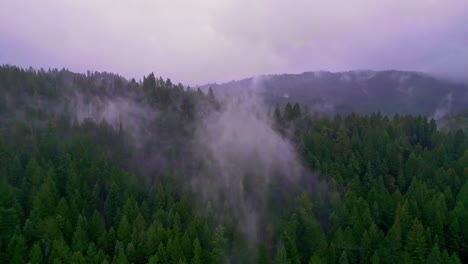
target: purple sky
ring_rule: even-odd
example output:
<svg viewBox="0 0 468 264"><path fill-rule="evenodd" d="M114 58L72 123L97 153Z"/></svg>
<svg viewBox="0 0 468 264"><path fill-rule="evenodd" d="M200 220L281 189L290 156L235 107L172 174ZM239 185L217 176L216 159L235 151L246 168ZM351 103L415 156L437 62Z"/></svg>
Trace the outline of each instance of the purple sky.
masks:
<svg viewBox="0 0 468 264"><path fill-rule="evenodd" d="M2 0L0 4L0 64L11 64L27 67L65 67L73 71L83 72L87 70L110 71L138 79L152 71L159 75L188 84L199 84L216 81L227 81L264 73L290 73L316 70L389 69L418 70L461 79L468 79L468 0L252 0L131 0Z"/></svg>

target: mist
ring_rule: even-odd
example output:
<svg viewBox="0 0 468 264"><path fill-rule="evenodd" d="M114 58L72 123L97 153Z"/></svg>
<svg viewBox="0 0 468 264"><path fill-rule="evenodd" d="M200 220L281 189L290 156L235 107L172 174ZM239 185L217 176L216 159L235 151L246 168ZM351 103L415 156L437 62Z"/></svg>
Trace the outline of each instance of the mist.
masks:
<svg viewBox="0 0 468 264"><path fill-rule="evenodd" d="M194 190L206 203L210 203L216 209L212 212L221 219L231 217L238 220L238 227L253 240L257 237L267 204L267 195L273 182L281 182L286 190L288 185L295 185L303 170L294 148L290 142L273 129L272 117L262 99L253 93L246 93L227 100L221 110L212 113L200 122L195 133L195 149L196 155L203 165L202 174L195 176L191 183Z"/></svg>
<svg viewBox="0 0 468 264"><path fill-rule="evenodd" d="M236 226L252 241L256 241L260 233L264 231L261 226L268 206L268 195L273 184L281 184L284 192L297 186L304 169L291 142L285 137L275 130L271 107L265 103L259 92L263 89L262 83L266 77L257 77L242 93L232 97L224 97L220 108L204 105L200 105L204 113L189 127L193 128L193 133L176 141L175 134L165 134L163 130L165 123L161 120L159 110L141 102L134 96L108 96L90 97L81 93L71 93L67 96L68 104L76 122L82 123L90 119L97 123L105 122L129 136L128 140L136 153L141 152L146 153L136 161L139 167L144 167L149 178L160 178L172 160L167 150L171 150L180 141L184 141L182 158L185 162L179 162L179 166L186 164L193 166L182 178L186 188L192 191L201 207L209 207L209 213L216 217L219 223L236 220Z"/></svg>
<svg viewBox="0 0 468 264"><path fill-rule="evenodd" d="M71 112L76 122L81 123L87 120L92 120L97 123L105 122L111 126L116 130L123 130L130 136L133 143L138 147L143 147L148 140L153 136L150 130L153 121L158 118L160 112L146 104L144 104L131 97L118 96L112 97L107 96L95 97L74 92L67 96L67 106Z"/></svg>
<svg viewBox="0 0 468 264"><path fill-rule="evenodd" d="M190 166L186 174L181 176L186 188L192 191L201 206L207 208L208 212L221 223L236 221L236 226L252 241L257 241L264 230L262 223L265 219L272 186L280 183L282 193L297 187L300 178L305 170L298 158L295 148L289 140L274 129L273 111L261 95L264 81L269 77L261 76L253 79L243 92L234 96L223 95L220 108L200 103L200 109L203 113L191 124L185 124L194 130L190 135L178 139L173 130L168 134L164 133L166 124L160 117L160 110L140 101L137 95L117 96L106 95L94 96L74 91L66 95L67 106L75 121L81 123L91 120L97 123L105 123L127 135L126 144L132 148L134 153L139 153L134 162L137 167L144 168L145 177L151 181L162 177L165 170L172 161L170 151L177 145L183 149L181 157L184 161L178 163L182 172L184 164Z"/></svg>

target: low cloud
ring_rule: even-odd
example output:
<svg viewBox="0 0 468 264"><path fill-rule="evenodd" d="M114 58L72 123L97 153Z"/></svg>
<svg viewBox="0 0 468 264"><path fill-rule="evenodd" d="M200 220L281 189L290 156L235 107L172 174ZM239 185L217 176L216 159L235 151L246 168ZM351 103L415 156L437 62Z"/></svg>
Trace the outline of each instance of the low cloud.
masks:
<svg viewBox="0 0 468 264"><path fill-rule="evenodd" d="M262 221L268 202L267 194L271 184L281 182L286 190L288 185L294 186L303 170L292 144L286 139L273 129L271 116L260 98L253 93L248 92L239 96L227 100L219 111L214 111L199 124L195 136L195 144L194 148L199 161L203 168L201 174L193 177L192 184L194 192L200 196L204 202L213 208L213 214L221 219L232 218L237 219L239 228L252 239L256 239L259 234ZM259 89L261 80L254 82L253 90Z"/></svg>

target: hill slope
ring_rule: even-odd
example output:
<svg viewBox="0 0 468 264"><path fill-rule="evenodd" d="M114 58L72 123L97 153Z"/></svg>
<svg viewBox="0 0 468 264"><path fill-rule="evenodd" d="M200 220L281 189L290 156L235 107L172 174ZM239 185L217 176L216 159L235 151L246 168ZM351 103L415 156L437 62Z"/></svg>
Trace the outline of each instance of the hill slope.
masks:
<svg viewBox="0 0 468 264"><path fill-rule="evenodd" d="M299 74L268 75L220 84L206 85L205 87L211 86L217 95L228 94L234 94L251 89L265 96L265 100L270 104L282 106L288 102L298 102L303 105L307 105L314 111L331 114L337 113L344 114L352 112L363 114L380 111L384 114L393 114L397 112L404 114L412 114L429 116L438 119L448 114L457 113L463 110L468 104L468 90L466 85L443 80L419 72L391 71L353 71L336 73L320 71L321 72L306 72Z"/></svg>

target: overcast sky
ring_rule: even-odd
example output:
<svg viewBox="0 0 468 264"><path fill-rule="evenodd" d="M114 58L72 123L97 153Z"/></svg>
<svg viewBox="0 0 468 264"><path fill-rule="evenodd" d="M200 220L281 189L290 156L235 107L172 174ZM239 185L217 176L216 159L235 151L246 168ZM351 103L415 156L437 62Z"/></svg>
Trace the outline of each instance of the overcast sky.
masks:
<svg viewBox="0 0 468 264"><path fill-rule="evenodd" d="M426 71L456 78L468 79L468 0L262 0L75 0L0 0L0 63L39 68L62 67L81 72L88 70L110 71L138 79L150 72L187 84L227 81L264 73L296 73L315 70L394 69Z"/></svg>

